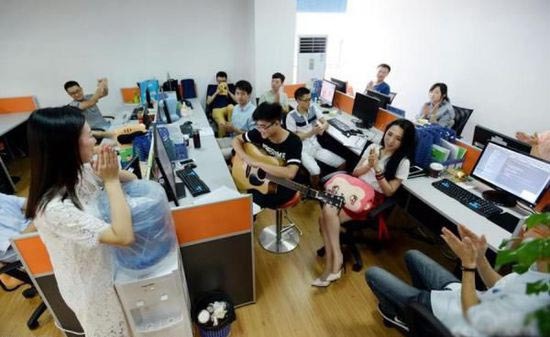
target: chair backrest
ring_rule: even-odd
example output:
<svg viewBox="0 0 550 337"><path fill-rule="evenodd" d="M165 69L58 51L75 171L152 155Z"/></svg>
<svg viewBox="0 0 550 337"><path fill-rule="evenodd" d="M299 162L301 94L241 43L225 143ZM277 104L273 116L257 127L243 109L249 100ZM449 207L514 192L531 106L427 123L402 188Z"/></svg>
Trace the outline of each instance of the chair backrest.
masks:
<svg viewBox="0 0 550 337"><path fill-rule="evenodd" d="M426 308L422 305L416 302L410 302L405 309L406 319L409 329L408 337L423 337L427 336L436 337L453 337L453 334Z"/></svg>
<svg viewBox="0 0 550 337"><path fill-rule="evenodd" d="M453 106L455 113L455 122L452 128L456 131L457 136L460 136L465 126L473 111L473 109L471 109L455 106L453 104Z"/></svg>
<svg viewBox="0 0 550 337"><path fill-rule="evenodd" d="M390 105L392 103L394 99L397 94L396 92L390 92L388 96L390 97L390 103L389 101Z"/></svg>

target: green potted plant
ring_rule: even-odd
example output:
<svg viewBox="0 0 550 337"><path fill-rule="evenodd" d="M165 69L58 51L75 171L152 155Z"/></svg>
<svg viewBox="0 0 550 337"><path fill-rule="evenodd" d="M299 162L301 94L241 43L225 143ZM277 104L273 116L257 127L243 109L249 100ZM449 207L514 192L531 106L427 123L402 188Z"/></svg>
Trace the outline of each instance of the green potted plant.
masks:
<svg viewBox="0 0 550 337"><path fill-rule="evenodd" d="M498 252L495 265L496 269L498 269L505 265L510 265L515 273L524 274L533 264L538 262L539 270L543 270L550 273L550 237L546 236L529 239L524 239L520 237L515 237L502 243ZM550 305L548 305L530 314L526 319L526 324L535 319L537 322L538 328L542 336L550 336ZM525 222L526 230L534 228L538 226L544 230L550 230L550 212L538 214L533 214L528 217ZM542 292L550 293L550 282L545 280L541 280L536 282L528 284L525 290L527 294L538 294Z"/></svg>

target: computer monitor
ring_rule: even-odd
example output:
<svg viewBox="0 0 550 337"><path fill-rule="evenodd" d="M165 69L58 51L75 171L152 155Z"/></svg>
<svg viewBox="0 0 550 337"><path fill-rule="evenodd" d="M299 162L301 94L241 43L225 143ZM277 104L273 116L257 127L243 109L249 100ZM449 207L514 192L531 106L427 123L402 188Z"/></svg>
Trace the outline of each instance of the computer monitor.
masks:
<svg viewBox="0 0 550 337"><path fill-rule="evenodd" d="M138 179L142 179L142 175L141 170L139 156L135 154L126 164L123 168L125 170L134 174L135 174Z"/></svg>
<svg viewBox="0 0 550 337"><path fill-rule="evenodd" d="M376 91L368 89L367 92L367 96L370 96L376 98L380 101L380 108L386 109L387 105L391 103L391 97L388 95L386 95Z"/></svg>
<svg viewBox="0 0 550 337"><path fill-rule="evenodd" d="M379 108L380 102L378 99L359 93L356 94L352 111L352 115L360 119L361 123L357 126L361 128L371 128L374 124L376 120Z"/></svg>
<svg viewBox="0 0 550 337"><path fill-rule="evenodd" d="M174 201L175 205L179 207L177 194L176 183L172 163L169 157L165 147L161 139L161 136L155 124L153 128L154 147L153 145L154 153L154 165L159 170L155 175L156 180L160 180L162 177L162 184L166 191L169 200Z"/></svg>
<svg viewBox="0 0 550 337"><path fill-rule="evenodd" d="M495 189L483 193L483 198L505 206L509 207L513 207L518 199L523 201L533 207L541 197L547 188L550 181L550 163L538 158L517 151L503 146L493 142L488 142L478 160L472 172L473 177L487 184Z"/></svg>
<svg viewBox="0 0 550 337"><path fill-rule="evenodd" d="M335 78L331 78L330 81L336 85L336 90L342 92L342 93L346 93L347 87L347 82Z"/></svg>
<svg viewBox="0 0 550 337"><path fill-rule="evenodd" d="M164 122L169 124L179 120L181 117L181 115L177 108L177 104L178 102L174 92L174 97L169 96L158 101L158 106L159 112L158 114L160 119ZM167 93L162 93L165 94Z"/></svg>
<svg viewBox="0 0 550 337"><path fill-rule="evenodd" d="M320 96L321 106L324 107L332 107L336 89L336 84L333 83L327 80L323 80L322 83L321 87Z"/></svg>
<svg viewBox="0 0 550 337"><path fill-rule="evenodd" d="M481 149L485 147L488 142L493 142L523 153L529 154L531 150L531 146L516 139L505 135L480 125L476 125L474 130L473 141L472 140L473 145Z"/></svg>
<svg viewBox="0 0 550 337"><path fill-rule="evenodd" d="M157 100L160 90L160 88L157 80L153 79L142 81L137 83L139 88L140 88L140 92L141 104L144 105L147 103L147 107L152 108L153 106L151 99Z"/></svg>

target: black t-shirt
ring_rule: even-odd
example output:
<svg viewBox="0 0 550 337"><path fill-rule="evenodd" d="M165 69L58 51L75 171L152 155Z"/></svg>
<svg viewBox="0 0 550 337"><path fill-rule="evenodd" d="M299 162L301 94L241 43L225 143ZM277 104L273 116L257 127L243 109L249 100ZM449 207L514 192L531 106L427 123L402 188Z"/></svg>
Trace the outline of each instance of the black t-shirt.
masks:
<svg viewBox="0 0 550 337"><path fill-rule="evenodd" d="M227 105L231 104L235 104L235 103L229 95L222 95L218 94L212 102L210 103L209 108L213 109L226 107ZM218 87L218 84L210 84L207 88L207 96L212 96L216 91ZM235 94L235 88L234 84L230 83L228 85L228 90L233 94Z"/></svg>
<svg viewBox="0 0 550 337"><path fill-rule="evenodd" d="M249 142L257 145L266 151L270 155L284 161L285 166L292 165L300 166L301 164L302 141L297 135L289 131L289 134L285 140L278 144L272 142L268 139L261 138L261 134L258 130L254 129L243 134L243 138L245 142Z"/></svg>

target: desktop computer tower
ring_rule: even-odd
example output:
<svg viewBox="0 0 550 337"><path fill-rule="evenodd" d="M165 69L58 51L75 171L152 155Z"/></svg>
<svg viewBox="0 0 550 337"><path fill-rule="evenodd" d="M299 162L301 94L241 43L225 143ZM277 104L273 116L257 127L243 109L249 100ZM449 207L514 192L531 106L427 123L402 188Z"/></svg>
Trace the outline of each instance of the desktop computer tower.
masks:
<svg viewBox="0 0 550 337"><path fill-rule="evenodd" d="M134 337L193 337L190 310L190 302L179 250L175 246L165 258L155 265L148 268L149 272L128 270L123 268L116 271L114 280L116 292L124 310L130 329Z"/></svg>

